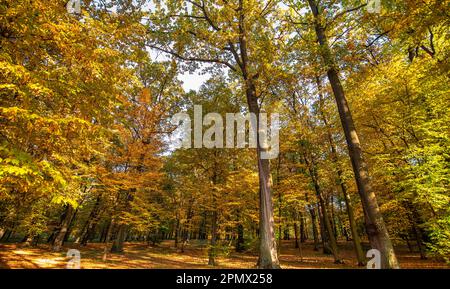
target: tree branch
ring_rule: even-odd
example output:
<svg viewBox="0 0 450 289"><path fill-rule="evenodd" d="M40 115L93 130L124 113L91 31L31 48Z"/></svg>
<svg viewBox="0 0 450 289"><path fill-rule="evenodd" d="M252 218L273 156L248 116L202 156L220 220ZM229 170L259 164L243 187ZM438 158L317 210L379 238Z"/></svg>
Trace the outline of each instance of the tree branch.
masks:
<svg viewBox="0 0 450 289"><path fill-rule="evenodd" d="M367 3L363 4L362 4L359 6L342 11L335 15L332 20L325 25L325 27L326 27L331 24L336 20L342 16L346 14L360 9L368 5L367 4Z"/></svg>
<svg viewBox="0 0 450 289"><path fill-rule="evenodd" d="M216 63L220 64L225 65L231 69L231 70L236 72L237 71L235 67L233 65L226 61L218 59L214 59L195 57L187 57L180 54L174 51L163 48L155 45L149 44L146 45L151 48L152 48L171 55L181 60L186 61L195 61L209 63Z"/></svg>

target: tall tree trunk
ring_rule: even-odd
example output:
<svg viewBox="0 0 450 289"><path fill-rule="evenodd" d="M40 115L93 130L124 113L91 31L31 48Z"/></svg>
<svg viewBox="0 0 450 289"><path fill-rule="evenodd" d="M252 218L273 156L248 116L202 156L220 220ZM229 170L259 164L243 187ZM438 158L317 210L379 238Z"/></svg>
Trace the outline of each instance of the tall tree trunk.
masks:
<svg viewBox="0 0 450 289"><path fill-rule="evenodd" d="M202 240L206 239L206 231L207 215L206 211L203 211L202 214L202 218L199 229L199 239Z"/></svg>
<svg viewBox="0 0 450 289"><path fill-rule="evenodd" d="M123 248L125 237L126 229L126 225L124 224L120 224L118 227L116 235L114 240L113 241L111 249L111 252L123 252Z"/></svg>
<svg viewBox="0 0 450 289"><path fill-rule="evenodd" d="M104 243L109 225L109 223L106 223L102 225L99 235L99 241L100 243ZM109 220L108 222L110 222Z"/></svg>
<svg viewBox="0 0 450 289"><path fill-rule="evenodd" d="M217 230L217 210L212 211L212 217L211 236L210 247L208 253L209 260L208 261L208 265L215 266L216 266L216 261L215 259L217 250L216 250Z"/></svg>
<svg viewBox="0 0 450 289"><path fill-rule="evenodd" d="M335 213L335 211L333 199L333 195L330 196L330 201L327 207L329 206L330 208L331 213L331 217L332 223L331 221L334 236L336 240L338 237L338 230L336 221L337 219Z"/></svg>
<svg viewBox="0 0 450 289"><path fill-rule="evenodd" d="M294 228L294 236L295 240L294 244L295 248L299 248L299 236L298 238L299 232L298 224L297 220L294 220L293 226Z"/></svg>
<svg viewBox="0 0 450 289"><path fill-rule="evenodd" d="M270 181L270 164L268 159L262 159L261 154L264 150L261 146L258 135L257 138L257 154L259 178L259 196L260 204L259 208L260 218L260 228L259 232L260 240L258 267L266 269L271 268L280 268L277 252L277 247L275 237L274 226L273 208ZM253 81L248 80L246 92L250 112L255 114L257 119L257 127L256 132L259 132L259 109L256 94L256 90Z"/></svg>
<svg viewBox="0 0 450 289"><path fill-rule="evenodd" d="M177 216L175 228L174 237L174 247L177 248L178 248L179 237L180 223L179 217Z"/></svg>
<svg viewBox="0 0 450 289"><path fill-rule="evenodd" d="M323 254L332 254L332 251L330 246L329 245L329 241L328 234L325 227L324 222L322 211L322 210L319 204L318 205L317 207L318 213L319 228L320 234Z"/></svg>
<svg viewBox="0 0 450 289"><path fill-rule="evenodd" d="M280 189L278 192L278 245L277 250L278 248L278 254L281 254L282 233L282 224L283 226L282 217L282 194ZM276 180L278 186L280 182L280 175L281 157L279 153L277 160L276 173Z"/></svg>
<svg viewBox="0 0 450 289"><path fill-rule="evenodd" d="M261 155L264 150L262 147L258 135L257 137L257 153L259 184L259 199L260 203L259 210L259 234L260 238L259 247L259 256L257 266L264 269L275 268L280 268L277 252L277 248L274 229L273 203L272 202L270 174L270 163L268 159L262 159ZM243 4L243 0L239 0L239 7L238 5L239 17L238 23L239 29L239 42L240 58L234 53L236 60L239 64L244 82L247 102L250 113L255 113L257 120L257 125L256 133L258 134L259 130L259 114L260 110L258 105L255 82L258 76L251 74L248 66L249 60L247 46L247 31L244 23L245 15Z"/></svg>
<svg viewBox="0 0 450 289"><path fill-rule="evenodd" d="M102 257L102 260L105 262L107 260L108 256L108 254L111 250L110 240L112 235L113 230L115 226L115 223L114 216L109 223L108 226L108 228L105 235L105 242L104 249Z"/></svg>
<svg viewBox="0 0 450 289"><path fill-rule="evenodd" d="M213 209L212 213L211 236L210 246L208 254L209 258L208 263L208 265L215 266L216 264L216 260L215 258L217 254L216 242L217 238L218 215L217 202L217 194L216 187L215 187L219 182L219 175L217 174L217 170L216 168L217 164L215 161L215 165L213 169L212 183L214 187L212 189L211 204ZM216 156L216 150L214 153L215 153Z"/></svg>
<svg viewBox="0 0 450 289"><path fill-rule="evenodd" d="M58 225L53 229L50 235L47 240L47 243L53 244L56 237L58 233L59 233L67 215L67 206L64 206L63 210L60 216Z"/></svg>
<svg viewBox="0 0 450 289"><path fill-rule="evenodd" d="M4 232L0 239L0 242L7 242L12 234L13 233L13 229L6 228Z"/></svg>
<svg viewBox="0 0 450 289"><path fill-rule="evenodd" d="M414 206L410 201L403 201L404 205L407 211L407 215L412 229L413 234L415 238L418 249L422 260L423 260L427 259L425 247L423 240L423 234L421 229L419 226L419 217L417 211Z"/></svg>
<svg viewBox="0 0 450 289"><path fill-rule="evenodd" d="M318 41L321 47L320 51L324 60L328 67L327 74L330 83L334 94L347 143L348 148L357 185L363 206L366 224L366 229L372 248L380 250L381 255L381 268L400 268L382 216L378 204L375 194L371 187L367 166L363 157L360 143L352 117L339 76L337 66L332 55L326 36L325 29L322 25L320 11L315 0L308 0L314 19L315 29Z"/></svg>
<svg viewBox="0 0 450 289"><path fill-rule="evenodd" d="M25 246L37 246L38 242L39 244L40 235L38 234L27 234L22 241L23 242Z"/></svg>
<svg viewBox="0 0 450 289"><path fill-rule="evenodd" d="M78 208L76 209L75 209L69 224L68 225L67 233L66 234L64 238L64 242L67 242L69 239L72 233L72 232L76 218L78 212Z"/></svg>
<svg viewBox="0 0 450 289"><path fill-rule="evenodd" d="M189 200L189 205L187 213L187 217L185 229L183 233L182 238L181 252L184 253L184 248L188 242L190 237L191 227L191 220L194 214L192 208L194 200L192 197L190 201Z"/></svg>
<svg viewBox="0 0 450 289"><path fill-rule="evenodd" d="M302 212L299 212L300 224L300 242L303 243L308 239L308 237L306 233L306 226L304 217Z"/></svg>
<svg viewBox="0 0 450 289"><path fill-rule="evenodd" d="M331 251L334 257L335 263L342 263L342 260L340 259L336 240L333 231L329 216L325 202L318 182L318 178L316 165L313 156L311 156L311 163L308 159L306 155L304 157L305 164L307 165L310 175L311 180L313 184L316 195L318 199L322 214L323 219L324 233L323 238L326 236L329 242Z"/></svg>
<svg viewBox="0 0 450 289"><path fill-rule="evenodd" d="M414 252L413 248L409 240L409 238L408 234L405 234L405 237L403 239L406 241L409 252L412 253Z"/></svg>
<svg viewBox="0 0 450 289"><path fill-rule="evenodd" d="M237 226L237 232L236 247L236 251L239 252L243 252L245 248L244 247L244 227L240 222Z"/></svg>
<svg viewBox="0 0 450 289"><path fill-rule="evenodd" d="M293 213L294 224L293 222L295 241L295 248L298 248L299 250L301 260L299 261L303 262L303 255L302 244L301 239L299 242L299 230L298 219L299 221L298 213L299 212L295 211ZM302 217L299 218L302 220Z"/></svg>
<svg viewBox="0 0 450 289"><path fill-rule="evenodd" d="M74 211L74 209L69 203L66 207L64 215L63 222L62 222L58 232L55 237L53 241L52 248L53 251L60 251L63 245L65 237L67 233L68 227L72 219Z"/></svg>
<svg viewBox="0 0 450 289"><path fill-rule="evenodd" d="M93 232L98 222L98 215L100 211L100 207L101 195L98 195L96 199L95 203L88 217L84 226L79 235L75 241L76 244L86 245L90 237L92 237Z"/></svg>
<svg viewBox="0 0 450 289"><path fill-rule="evenodd" d="M318 251L319 249L319 236L317 226L317 220L315 208L313 205L308 205L308 209L311 217L312 228L313 232L314 246L314 251ZM305 196L305 200L307 203L309 202L308 193L306 193Z"/></svg>
<svg viewBox="0 0 450 289"><path fill-rule="evenodd" d="M335 166L337 177L337 181L345 201L347 212L348 217L352 234L352 239L358 263L358 266L364 266L366 262L365 256L362 248L360 238L357 230L357 226L354 215L353 208L350 197L345 184L342 176L343 174L339 164L336 146L333 139L330 126L329 127L328 120L323 109L323 95L321 91L322 89L320 78L316 77L317 86L319 93L320 109L319 109L322 120L324 123L327 130L327 136L328 142L330 146L331 152L331 159Z"/></svg>
<svg viewBox="0 0 450 289"><path fill-rule="evenodd" d="M104 224L101 233L99 242L100 241L101 243L105 243L107 238L108 232L112 224L112 220L110 219Z"/></svg>
<svg viewBox="0 0 450 289"><path fill-rule="evenodd" d="M283 240L290 240L290 232L289 227L287 224L284 228L283 233ZM280 245L281 247L281 242Z"/></svg>
<svg viewBox="0 0 450 289"><path fill-rule="evenodd" d="M362 248L360 236L359 237L356 221L354 215L352 203L348 192L343 182L341 182L341 190L343 194L346 206L348 218L349 218L350 227L352 235L352 239L354 246L354 247L358 262L358 266L364 266L366 262L365 256Z"/></svg>

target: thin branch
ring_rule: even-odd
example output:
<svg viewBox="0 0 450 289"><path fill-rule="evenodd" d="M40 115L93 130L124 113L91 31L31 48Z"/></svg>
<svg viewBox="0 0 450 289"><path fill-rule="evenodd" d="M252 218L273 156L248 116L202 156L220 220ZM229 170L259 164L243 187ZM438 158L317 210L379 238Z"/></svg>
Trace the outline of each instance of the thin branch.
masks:
<svg viewBox="0 0 450 289"><path fill-rule="evenodd" d="M229 46L224 48L225 50L229 50L233 55L238 65L241 69L241 70L243 69L243 65L238 54L234 45L231 41L228 41Z"/></svg>
<svg viewBox="0 0 450 289"><path fill-rule="evenodd" d="M180 54L171 50L166 49L155 45L149 44L147 46L154 49L158 50L176 57L184 61L194 61L210 63L216 63L220 64L225 65L231 69L231 70L236 72L237 71L235 67L233 65L226 61L218 59L212 59L196 57L187 57Z"/></svg>
<svg viewBox="0 0 450 289"><path fill-rule="evenodd" d="M260 16L264 16L266 15L265 12L266 10L273 1L274 0L269 0L266 4L264 8L261 10L260 15Z"/></svg>
<svg viewBox="0 0 450 289"><path fill-rule="evenodd" d="M360 9L368 5L366 3L359 6L342 11L335 15L332 20L325 25L325 27L326 27L331 24L336 20L342 16L346 14Z"/></svg>
<svg viewBox="0 0 450 289"><path fill-rule="evenodd" d="M393 30L391 29L388 30L380 34L373 40L368 44L367 43L366 48L368 48L374 44L376 42L382 37L386 35Z"/></svg>
<svg viewBox="0 0 450 289"><path fill-rule="evenodd" d="M429 55L433 58L434 58L435 53L429 49L429 48L424 45L419 46Z"/></svg>

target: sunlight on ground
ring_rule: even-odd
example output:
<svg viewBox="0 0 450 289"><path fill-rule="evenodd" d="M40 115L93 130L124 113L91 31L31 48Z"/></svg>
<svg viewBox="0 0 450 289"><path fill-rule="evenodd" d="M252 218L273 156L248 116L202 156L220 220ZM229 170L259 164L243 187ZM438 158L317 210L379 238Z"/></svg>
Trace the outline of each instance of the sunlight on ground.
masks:
<svg viewBox="0 0 450 289"><path fill-rule="evenodd" d="M199 245L194 242L185 248L184 254L173 247L173 241L166 241L158 246L148 246L143 243L125 243L125 253L108 254L107 262L102 262L102 255L104 244L91 244L80 248L69 244L60 252L52 252L47 244L36 247L25 247L19 244L0 244L0 268L65 268L69 260L66 256L67 250L75 248L81 251L81 268L90 268L94 269L109 268L113 269L124 268L186 268L215 268L208 265L207 249L203 244ZM342 244L341 257L345 260L345 265L334 264L331 256L325 255L320 251L313 251L312 243L303 244L302 259L299 250L294 248L292 241L285 241L281 249L280 260L282 268L357 268L351 248L348 244ZM402 268L450 268L444 263L430 259L426 260L421 260L418 254L409 252L404 248L398 248L397 253ZM223 255L217 257L218 268L254 268L257 260L256 254L248 253L233 253L227 256Z"/></svg>

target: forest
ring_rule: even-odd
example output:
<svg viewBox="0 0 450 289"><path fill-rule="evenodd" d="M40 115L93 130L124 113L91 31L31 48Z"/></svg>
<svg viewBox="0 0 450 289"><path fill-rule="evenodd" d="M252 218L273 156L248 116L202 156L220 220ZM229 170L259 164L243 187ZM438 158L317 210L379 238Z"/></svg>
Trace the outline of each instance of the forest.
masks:
<svg viewBox="0 0 450 289"><path fill-rule="evenodd" d="M450 90L449 79L450 33L449 0L16 0L0 0L0 268L65 268L71 250L81 253L80 268L370 268L450 268ZM250 147L252 132L260 133L264 119L273 124L268 128L271 144L278 149L267 159L268 145L259 138ZM185 139L173 117L180 113L193 119L186 127L193 137ZM227 130L229 113L254 115L256 122L246 119ZM194 114L201 105L203 116ZM270 116L278 115L276 127Z"/></svg>

